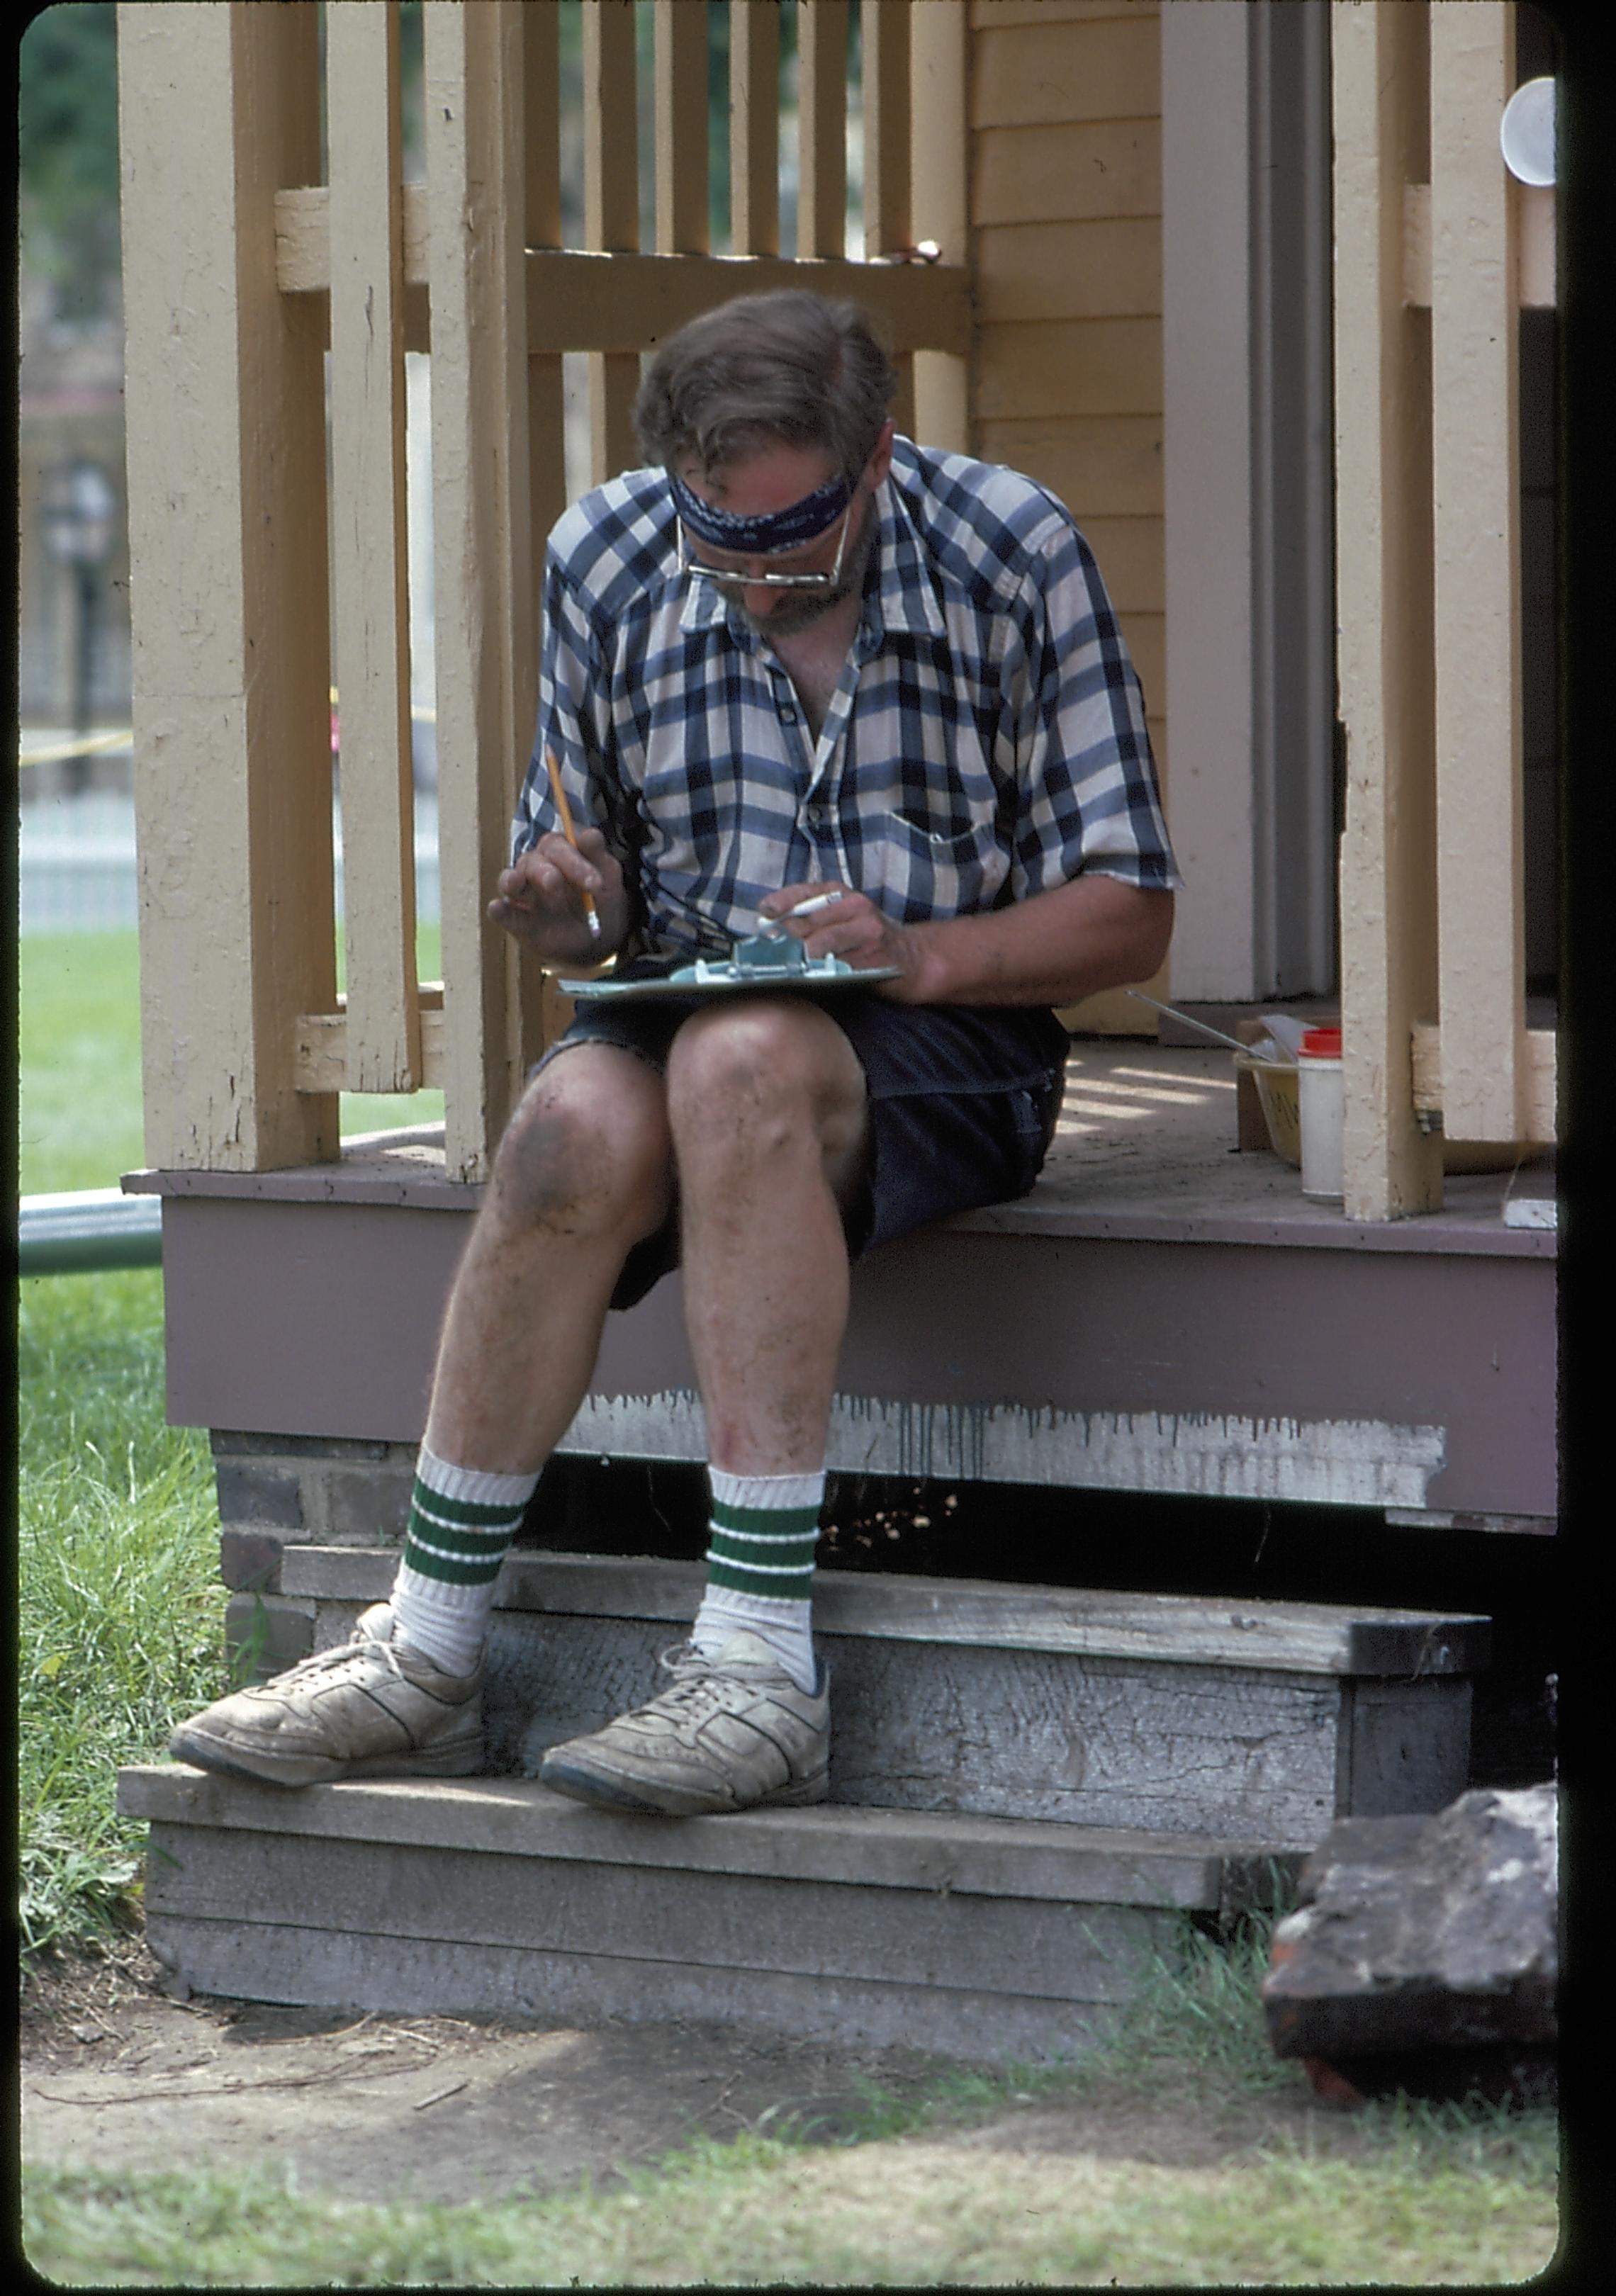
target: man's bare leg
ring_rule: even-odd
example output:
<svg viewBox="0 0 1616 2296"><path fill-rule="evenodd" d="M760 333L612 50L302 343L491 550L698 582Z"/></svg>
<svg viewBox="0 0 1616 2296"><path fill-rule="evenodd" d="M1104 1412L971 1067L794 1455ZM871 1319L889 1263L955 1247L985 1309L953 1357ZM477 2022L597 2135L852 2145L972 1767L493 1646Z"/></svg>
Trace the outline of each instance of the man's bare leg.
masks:
<svg viewBox="0 0 1616 2296"><path fill-rule="evenodd" d="M677 1037L669 1072L669 1111L680 1175L685 1318L707 1419L710 1460L731 1475L783 1475L822 1471L836 1366L848 1310L849 1268L839 1202L856 1178L864 1150L867 1108L862 1068L848 1040L827 1015L808 1003L776 999L707 1008Z"/></svg>
<svg viewBox="0 0 1616 2296"><path fill-rule="evenodd" d="M545 1462L577 1412L587 1389L611 1295L630 1246L660 1226L671 1201L671 1144L661 1077L620 1047L580 1045L549 1065L529 1088L503 1136L483 1204L451 1292L391 1611L398 1637L454 1675L469 1676L480 1662L502 1558L516 1533Z"/></svg>
<svg viewBox="0 0 1616 2296"><path fill-rule="evenodd" d="M176 1757L224 1772L291 1786L361 1776L465 1775L483 1761L480 1654L499 1565L545 1458L582 1401L611 1291L629 1246L659 1226L670 1199L670 1143L661 1078L631 1055L610 1047L570 1049L530 1087L502 1141L488 1190L451 1294L403 1555L390 1601L363 1613L353 1642L310 1659L266 1685L232 1693L175 1731Z"/></svg>
<svg viewBox="0 0 1616 2296"><path fill-rule="evenodd" d="M783 998L712 1005L686 1023L675 1041L669 1070L669 1110L679 1177L687 1324L708 1420L713 1505L706 1592L670 1690L597 1731L550 1750L540 1775L554 1789L605 1807L683 1815L822 1800L828 1790L829 1696L811 1644L811 1586L829 1413L848 1300L848 1263L838 1199L855 1181L865 1142L865 1090L861 1065L835 1024L814 1006Z"/></svg>
<svg viewBox="0 0 1616 2296"><path fill-rule="evenodd" d="M616 1047L586 1044L554 1062L527 1091L502 1139L484 1201L453 1285L439 1346L425 1440L435 1455L500 1474L537 1474L587 1390L611 1295L629 1248L660 1226L671 1199L671 1144L663 1081L644 1061Z"/></svg>

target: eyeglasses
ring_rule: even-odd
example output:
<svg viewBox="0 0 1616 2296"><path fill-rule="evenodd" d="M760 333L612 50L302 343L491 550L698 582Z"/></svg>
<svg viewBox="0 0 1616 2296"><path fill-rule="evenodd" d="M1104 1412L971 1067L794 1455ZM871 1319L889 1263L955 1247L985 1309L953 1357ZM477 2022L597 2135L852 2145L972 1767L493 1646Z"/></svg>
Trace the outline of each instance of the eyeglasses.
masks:
<svg viewBox="0 0 1616 2296"><path fill-rule="evenodd" d="M828 571L752 574L742 569L729 570L716 568L690 556L688 537L683 520L678 521L678 566L681 573L730 588L767 588L824 593L837 585L841 574L852 508L857 497L856 493L842 514L841 530L834 562Z"/></svg>

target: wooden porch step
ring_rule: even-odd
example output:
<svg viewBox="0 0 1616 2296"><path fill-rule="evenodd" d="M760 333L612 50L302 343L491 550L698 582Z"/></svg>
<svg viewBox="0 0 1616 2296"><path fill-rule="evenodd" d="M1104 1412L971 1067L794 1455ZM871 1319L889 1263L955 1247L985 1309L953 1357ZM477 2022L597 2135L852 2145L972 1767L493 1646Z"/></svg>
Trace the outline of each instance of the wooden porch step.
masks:
<svg viewBox="0 0 1616 2296"><path fill-rule="evenodd" d="M1219 1915L1267 1901L1294 1864L1251 1843L936 1813L834 1807L681 1820L623 1817L583 1808L523 1779L344 1784L288 1792L226 1780L177 1765L149 1765L119 1773L119 1808L152 1825L145 1903L148 1942L176 1985L229 1997L406 2013L480 2012L575 2023L598 2018L721 2020L875 2046L903 2045L968 2057L1059 2057L1099 2032L1136 1988L1151 1950L1167 1945L1179 1908Z"/></svg>
<svg viewBox="0 0 1616 2296"><path fill-rule="evenodd" d="M861 1808L936 1811L1312 1848L1337 1817L1439 1810L1467 1786L1472 1677L1488 1663L1489 1622L1483 1618L1300 1603L1255 1603L825 1570L816 1578L816 1629L833 1675L832 1801ZM666 1684L656 1660L694 1616L704 1578L699 1562L518 1552L504 1565L490 1642L486 1701L488 1768L496 1775L535 1776L546 1748L642 1702ZM397 1559L390 1550L288 1546L282 1554L279 1599L308 1605L316 1648L345 1639L360 1608L390 1591Z"/></svg>

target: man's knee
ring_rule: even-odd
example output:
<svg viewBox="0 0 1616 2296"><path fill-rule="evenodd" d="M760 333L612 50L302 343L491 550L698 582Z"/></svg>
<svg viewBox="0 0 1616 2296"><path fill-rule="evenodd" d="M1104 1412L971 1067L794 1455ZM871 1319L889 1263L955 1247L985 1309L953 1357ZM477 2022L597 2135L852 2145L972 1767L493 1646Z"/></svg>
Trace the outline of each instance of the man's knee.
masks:
<svg viewBox="0 0 1616 2296"><path fill-rule="evenodd" d="M693 1147L749 1147L800 1140L807 1130L816 1131L826 1156L836 1160L850 1152L862 1135L866 1116L863 1071L849 1043L828 1016L807 1003L762 999L755 1003L710 1005L686 1023L676 1039L669 1070L668 1113L682 1160Z"/></svg>
<svg viewBox="0 0 1616 2296"><path fill-rule="evenodd" d="M498 1216L514 1226L570 1234L625 1230L648 1234L660 1223L669 1201L670 1147L660 1083L651 1070L625 1080L575 1051L546 1069L529 1088L506 1128L495 1160L489 1199Z"/></svg>

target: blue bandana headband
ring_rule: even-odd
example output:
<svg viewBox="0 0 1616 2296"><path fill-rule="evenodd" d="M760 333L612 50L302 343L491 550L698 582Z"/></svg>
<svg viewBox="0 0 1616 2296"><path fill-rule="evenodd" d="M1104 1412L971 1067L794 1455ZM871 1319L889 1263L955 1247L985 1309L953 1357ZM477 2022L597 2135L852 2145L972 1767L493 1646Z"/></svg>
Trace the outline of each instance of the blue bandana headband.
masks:
<svg viewBox="0 0 1616 2296"><path fill-rule="evenodd" d="M799 501L774 512L750 517L721 510L698 497L671 470L669 479L678 515L690 532L710 546L743 556L770 555L799 546L822 535L850 503L856 483L841 476L832 480Z"/></svg>

